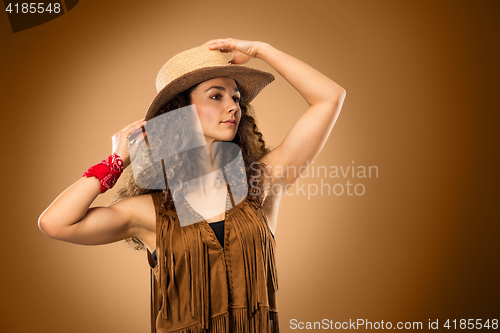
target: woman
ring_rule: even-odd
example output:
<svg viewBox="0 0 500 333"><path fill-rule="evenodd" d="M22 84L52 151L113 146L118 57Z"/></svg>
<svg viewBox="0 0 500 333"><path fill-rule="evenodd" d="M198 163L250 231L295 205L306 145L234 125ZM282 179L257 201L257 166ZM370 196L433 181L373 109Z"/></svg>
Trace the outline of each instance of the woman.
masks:
<svg viewBox="0 0 500 333"><path fill-rule="evenodd" d="M340 112L346 90L314 69L266 43L233 39L216 39L177 55L164 65L157 77L158 94L152 103L145 118L128 125L113 136L113 155L87 171L81 179L67 189L44 211L39 220L40 229L52 238L80 244L102 244L131 239L141 248L145 245L152 272L151 332L275 332L279 331L276 298L277 283L274 253L274 241L279 203L286 187L294 183L301 174L282 170L296 170L311 163L322 149ZM241 65L253 58L263 59L289 82L308 102L309 107L293 126L280 145L271 151L267 149L253 117L249 102L273 79L273 75ZM118 193L122 199L106 207L89 207L98 194L112 187L123 169L132 163L132 172L126 188ZM200 132L205 142L186 147L184 138L200 138ZM199 129L183 116L193 111L199 120ZM237 144L236 153L219 153L228 151L221 144ZM156 120L175 114L176 110L187 111L165 121ZM221 53L233 54L229 65ZM241 168L246 181L241 183ZM164 150L171 150L163 158Z"/></svg>

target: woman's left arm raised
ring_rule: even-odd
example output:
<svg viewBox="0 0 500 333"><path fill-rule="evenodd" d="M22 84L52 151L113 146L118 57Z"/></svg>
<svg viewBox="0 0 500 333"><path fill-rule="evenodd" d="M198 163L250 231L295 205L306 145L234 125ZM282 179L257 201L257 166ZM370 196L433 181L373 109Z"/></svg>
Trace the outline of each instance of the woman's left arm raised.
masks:
<svg viewBox="0 0 500 333"><path fill-rule="evenodd" d="M233 56L232 63L241 64L246 62L253 58L259 58L265 61L270 65L292 85L305 99L310 106L296 122L285 137L282 143L261 159L262 162L271 167L271 185L278 184L284 186L294 183L299 176L300 167L305 167L311 164L321 151L339 115L346 93L342 87L318 71L301 61L277 49L266 43L246 41L234 39L218 39L207 42L211 49L218 49L224 52L231 52ZM292 169L296 172L285 172Z"/></svg>

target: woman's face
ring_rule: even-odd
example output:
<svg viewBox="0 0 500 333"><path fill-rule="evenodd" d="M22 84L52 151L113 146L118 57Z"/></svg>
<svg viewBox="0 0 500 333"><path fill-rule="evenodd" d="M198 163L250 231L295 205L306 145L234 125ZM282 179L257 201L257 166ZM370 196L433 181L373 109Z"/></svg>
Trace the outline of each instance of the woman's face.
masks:
<svg viewBox="0 0 500 333"><path fill-rule="evenodd" d="M234 80L226 77L221 77L208 80L201 83L191 92L191 103L195 104L205 138L208 144L214 141L230 141L234 139L238 128L241 117L241 111L239 103L240 99L240 93Z"/></svg>

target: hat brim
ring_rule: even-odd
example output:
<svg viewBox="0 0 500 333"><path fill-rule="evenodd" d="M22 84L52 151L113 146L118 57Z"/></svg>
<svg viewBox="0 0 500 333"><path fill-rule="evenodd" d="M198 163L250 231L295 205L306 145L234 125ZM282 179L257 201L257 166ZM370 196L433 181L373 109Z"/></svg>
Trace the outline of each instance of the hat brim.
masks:
<svg viewBox="0 0 500 333"><path fill-rule="evenodd" d="M235 80L239 88L241 95L241 104L248 104L259 94L261 90L275 79L272 74L246 66L236 65L226 66L214 66L197 69L177 78L165 86L156 96L148 108L145 119L148 120L157 115L157 111L163 107L174 97L178 94L204 81L219 77L229 77Z"/></svg>

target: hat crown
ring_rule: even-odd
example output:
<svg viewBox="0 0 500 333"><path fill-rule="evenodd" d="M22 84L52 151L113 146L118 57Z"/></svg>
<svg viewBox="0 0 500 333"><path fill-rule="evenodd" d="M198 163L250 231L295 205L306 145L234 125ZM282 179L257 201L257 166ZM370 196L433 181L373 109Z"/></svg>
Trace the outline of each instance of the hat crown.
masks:
<svg viewBox="0 0 500 333"><path fill-rule="evenodd" d="M160 70L156 78L156 90L159 92L172 81L188 73L198 69L219 66L239 66L230 64L228 62L222 53L217 50L211 50L208 45L202 45L197 47L187 50L176 55L165 63Z"/></svg>

